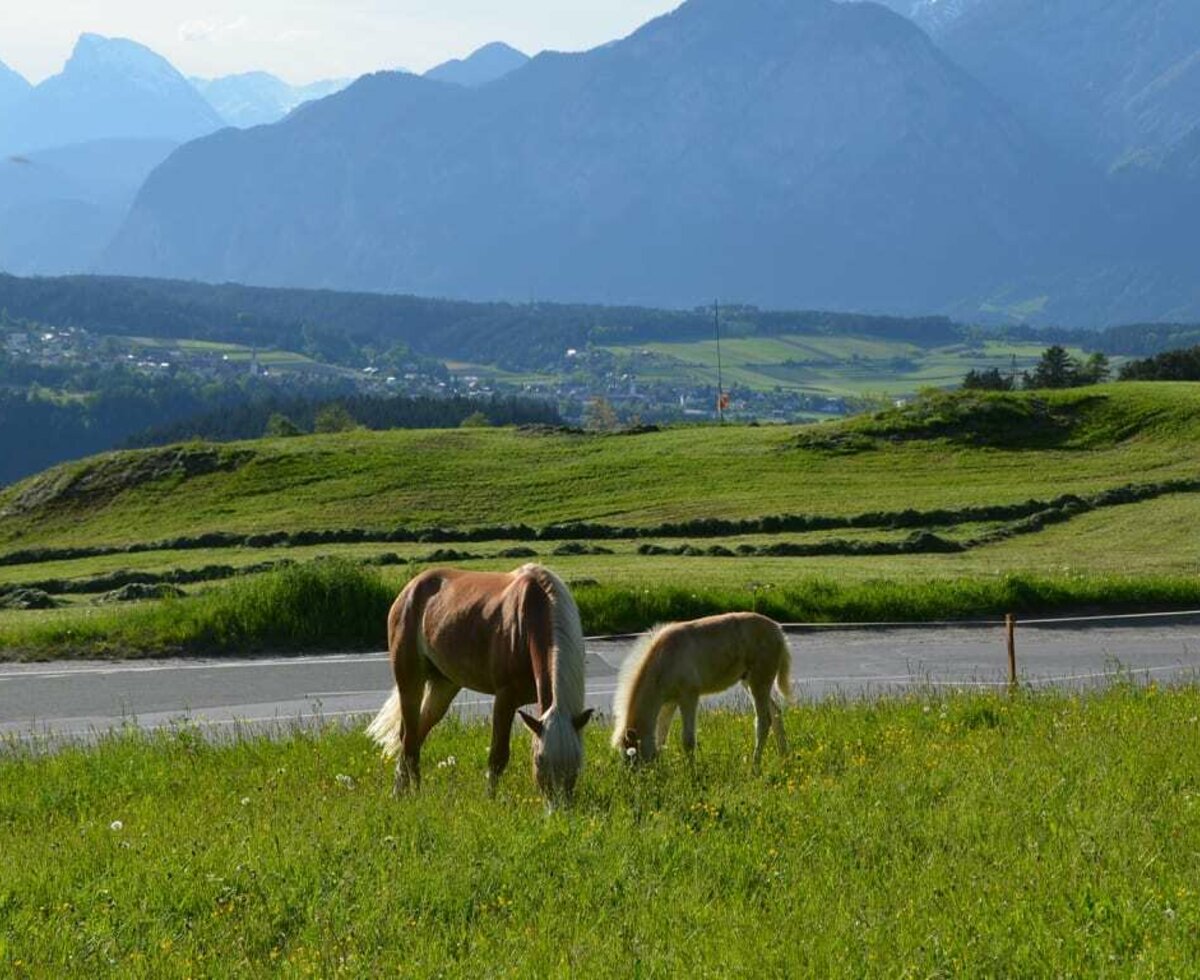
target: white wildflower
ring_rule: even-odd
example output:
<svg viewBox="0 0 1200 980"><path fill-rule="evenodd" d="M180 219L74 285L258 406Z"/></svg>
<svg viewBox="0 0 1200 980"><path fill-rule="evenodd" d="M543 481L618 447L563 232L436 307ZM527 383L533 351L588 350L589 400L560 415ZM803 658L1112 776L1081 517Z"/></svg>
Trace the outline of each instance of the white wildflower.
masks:
<svg viewBox="0 0 1200 980"><path fill-rule="evenodd" d="M123 830L123 822L120 820L115 820L109 825L109 829L114 832L119 832Z"/></svg>
<svg viewBox="0 0 1200 980"><path fill-rule="evenodd" d="M355 781L350 775L338 773L335 777L336 782L345 789L352 790L355 788Z"/></svg>
<svg viewBox="0 0 1200 980"><path fill-rule="evenodd" d="M240 803L243 807L249 805L250 801L250 797L244 797L240 799Z"/></svg>
<svg viewBox="0 0 1200 980"><path fill-rule="evenodd" d="M627 758L632 759L636 757L637 753L637 749L631 746L625 750L625 754Z"/></svg>

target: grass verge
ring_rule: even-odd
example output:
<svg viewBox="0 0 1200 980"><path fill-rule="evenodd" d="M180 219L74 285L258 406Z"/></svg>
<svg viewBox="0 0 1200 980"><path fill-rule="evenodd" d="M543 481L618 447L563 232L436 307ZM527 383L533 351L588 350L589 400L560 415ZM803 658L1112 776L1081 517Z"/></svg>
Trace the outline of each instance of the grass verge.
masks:
<svg viewBox="0 0 1200 980"><path fill-rule="evenodd" d="M188 729L155 736L131 734L45 756L20 748L0 754L0 973L10 976L380 975L811 976L1191 975L1200 932L1200 690L1127 687L1092 696L971 696L808 707L787 713L793 751L784 760L769 752L761 777L747 771L751 719L722 712L701 716L698 768L690 774L674 747L651 770L630 774L606 748L600 727L588 731L588 763L574 810L545 816L520 747L497 800L487 800L482 782L488 729L447 723L430 738L423 792L400 802L389 798L391 775L362 734L336 732L212 745Z"/></svg>
<svg viewBox="0 0 1200 980"><path fill-rule="evenodd" d="M346 560L323 560L243 579L191 596L116 608L76 607L43 613L9 613L0 618L0 660L82 657L132 657L370 650L384 649L386 612L407 577L389 577ZM779 587L751 582L739 587L689 586L685 574L655 586L580 584L574 589L588 634L636 632L657 623L752 608L783 622L908 622L999 617L1006 613L1116 612L1200 608L1200 581L1191 576L1037 575L1010 574L988 577L920 578L843 581L821 577L799 578Z"/></svg>

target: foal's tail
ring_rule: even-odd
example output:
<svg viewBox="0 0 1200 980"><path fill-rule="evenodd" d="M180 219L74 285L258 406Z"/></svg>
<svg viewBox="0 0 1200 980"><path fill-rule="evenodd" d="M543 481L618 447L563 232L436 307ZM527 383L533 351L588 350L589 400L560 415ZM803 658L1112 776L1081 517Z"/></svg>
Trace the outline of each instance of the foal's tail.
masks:
<svg viewBox="0 0 1200 980"><path fill-rule="evenodd" d="M791 689L790 671L791 663L791 653L782 629L776 626L779 646L779 663L776 674L775 682L778 692L785 702L790 701Z"/></svg>
<svg viewBox="0 0 1200 980"><path fill-rule="evenodd" d="M403 734L403 724L399 688L393 688L392 694L366 730L366 734L380 746L386 759L394 757L401 749Z"/></svg>

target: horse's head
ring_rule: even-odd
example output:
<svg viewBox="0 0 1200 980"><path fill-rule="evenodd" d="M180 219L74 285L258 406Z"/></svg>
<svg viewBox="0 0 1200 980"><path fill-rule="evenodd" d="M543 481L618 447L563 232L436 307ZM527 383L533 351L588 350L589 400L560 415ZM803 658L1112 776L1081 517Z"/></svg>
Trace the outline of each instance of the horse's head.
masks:
<svg viewBox="0 0 1200 980"><path fill-rule="evenodd" d="M559 711L553 705L539 720L522 711L518 713L533 735L533 767L535 779L542 793L549 802L570 801L583 763L582 730L592 716L593 708L574 716Z"/></svg>

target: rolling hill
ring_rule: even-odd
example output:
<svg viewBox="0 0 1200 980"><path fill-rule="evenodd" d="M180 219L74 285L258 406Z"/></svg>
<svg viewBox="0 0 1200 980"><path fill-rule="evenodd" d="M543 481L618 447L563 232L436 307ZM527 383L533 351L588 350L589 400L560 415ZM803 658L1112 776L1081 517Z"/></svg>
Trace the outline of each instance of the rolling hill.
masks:
<svg viewBox="0 0 1200 980"><path fill-rule="evenodd" d="M1185 383L1118 384L1066 392L954 398L929 410L924 402L872 418L812 427L685 427L633 435L587 435L548 431L486 430L360 432L207 446L199 445L108 454L54 468L0 492L0 550L91 545L120 547L216 533L257 534L360 529L377 533L434 526L464 529L524 524L536 527L581 521L610 525L651 526L666 521L757 519L777 514L858 515L1012 504L1070 494L1085 496L1133 483L1200 478L1190 447L1200 435L1200 386ZM512 529L483 535L502 540Z"/></svg>

